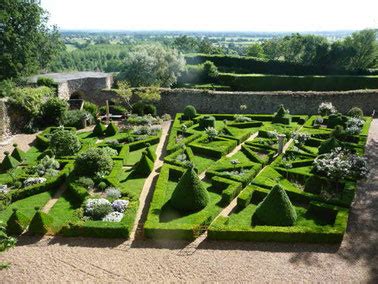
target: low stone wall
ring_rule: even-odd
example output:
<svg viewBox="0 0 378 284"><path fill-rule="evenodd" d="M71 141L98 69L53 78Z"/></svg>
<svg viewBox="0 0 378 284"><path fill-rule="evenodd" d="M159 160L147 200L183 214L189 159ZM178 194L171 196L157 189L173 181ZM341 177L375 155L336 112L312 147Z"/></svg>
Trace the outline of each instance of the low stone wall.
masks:
<svg viewBox="0 0 378 284"><path fill-rule="evenodd" d="M1 99L0 102L0 141L2 141L7 138L10 134L10 120L7 109L6 100L7 99Z"/></svg>
<svg viewBox="0 0 378 284"><path fill-rule="evenodd" d="M160 102L158 104L158 109L159 113L165 113L174 114L178 112L182 112L185 106L191 104L201 113L240 113L240 105L244 104L248 106L245 113L274 113L280 104L284 104L293 114L315 114L320 103L325 101L333 103L339 111L346 112L353 106L360 107L366 115L370 115L376 107L378 112L378 90L360 90L329 92L240 92L210 91L190 89L162 89Z"/></svg>

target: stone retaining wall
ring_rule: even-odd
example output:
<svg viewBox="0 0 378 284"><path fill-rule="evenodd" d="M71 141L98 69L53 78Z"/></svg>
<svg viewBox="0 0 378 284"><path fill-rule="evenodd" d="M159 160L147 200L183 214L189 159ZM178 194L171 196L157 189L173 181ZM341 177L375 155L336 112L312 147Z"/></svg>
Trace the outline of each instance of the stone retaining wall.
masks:
<svg viewBox="0 0 378 284"><path fill-rule="evenodd" d="M280 104L284 104L293 114L315 114L320 103L324 101L331 102L335 105L338 110L342 112L347 112L351 107L356 106L361 108L366 115L370 115L374 109L378 109L378 90L361 90L328 92L239 92L211 91L188 89L162 89L160 102L158 104L158 109L159 113L165 113L174 114L178 112L182 112L185 106L191 104L201 113L240 113L240 105L244 104L248 106L245 113L273 113Z"/></svg>

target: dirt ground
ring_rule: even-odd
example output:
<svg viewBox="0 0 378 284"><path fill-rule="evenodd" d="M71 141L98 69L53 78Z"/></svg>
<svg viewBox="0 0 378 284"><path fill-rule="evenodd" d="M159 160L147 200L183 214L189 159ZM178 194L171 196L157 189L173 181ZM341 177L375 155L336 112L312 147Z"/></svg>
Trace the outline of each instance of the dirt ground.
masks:
<svg viewBox="0 0 378 284"><path fill-rule="evenodd" d="M0 261L11 262L11 268L0 271L1 283L52 282L194 282L325 282L353 283L357 282L378 283L378 127L377 118L371 127L367 149L367 153L372 170L366 180L360 183L358 192L351 210L347 232L341 245L290 244L213 241L206 240L192 244L182 241L162 241L138 240L131 242L119 240L80 238L46 237L40 239L25 236L20 238L17 246L0 256Z"/></svg>

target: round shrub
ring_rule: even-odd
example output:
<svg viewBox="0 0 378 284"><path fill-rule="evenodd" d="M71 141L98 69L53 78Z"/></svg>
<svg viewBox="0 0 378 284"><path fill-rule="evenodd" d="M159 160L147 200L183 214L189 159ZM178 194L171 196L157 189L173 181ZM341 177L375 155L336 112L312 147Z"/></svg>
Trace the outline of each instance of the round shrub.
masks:
<svg viewBox="0 0 378 284"><path fill-rule="evenodd" d="M85 177L80 177L77 181L77 183L86 188L87 189L93 188L94 186L94 182L91 178Z"/></svg>
<svg viewBox="0 0 378 284"><path fill-rule="evenodd" d="M91 148L85 152L80 154L77 158L75 162L75 170L78 175L92 177L98 176L102 176L110 173L113 167L113 161L110 155L100 148Z"/></svg>
<svg viewBox="0 0 378 284"><path fill-rule="evenodd" d="M338 125L343 125L343 118L342 114L338 113L334 114L329 115L327 125L328 128L333 128Z"/></svg>
<svg viewBox="0 0 378 284"><path fill-rule="evenodd" d="M132 105L132 111L140 116L143 116L144 114L144 110L145 104L141 101L138 102Z"/></svg>
<svg viewBox="0 0 378 284"><path fill-rule="evenodd" d="M92 114L86 111L82 110L70 110L66 112L66 113L63 120L63 125L67 127L74 127L78 129L80 129L84 128L85 124L83 123L86 121L90 123L88 124L93 124L94 120Z"/></svg>
<svg viewBox="0 0 378 284"><path fill-rule="evenodd" d="M215 128L215 118L212 116L206 116L202 117L199 121L199 125L200 129L204 130L205 129L210 127Z"/></svg>
<svg viewBox="0 0 378 284"><path fill-rule="evenodd" d="M106 189L107 185L105 182L101 182L98 184L98 188L102 191L104 191Z"/></svg>
<svg viewBox="0 0 378 284"><path fill-rule="evenodd" d="M41 122L43 125L52 126L58 126L63 123L64 118L68 110L68 106L67 102L57 97L51 97L42 105L41 110Z"/></svg>
<svg viewBox="0 0 378 284"><path fill-rule="evenodd" d="M71 131L63 129L59 129L53 133L50 140L50 148L55 155L58 156L68 156L73 155L79 151L81 147L81 143L80 143L79 139L75 133Z"/></svg>
<svg viewBox="0 0 378 284"><path fill-rule="evenodd" d="M103 198L99 198L101 199L88 199L85 205L85 209L84 211L85 215L90 217L95 220L100 220L113 211L113 209L111 203L107 200Z"/></svg>
<svg viewBox="0 0 378 284"><path fill-rule="evenodd" d="M357 107L353 107L348 111L347 115L353 117L359 118L363 117L364 114L363 113L362 109Z"/></svg>
<svg viewBox="0 0 378 284"><path fill-rule="evenodd" d="M157 114L157 110L155 105L151 104L146 104L144 107L144 112L145 116L147 114L151 114L152 116L156 116Z"/></svg>
<svg viewBox="0 0 378 284"><path fill-rule="evenodd" d="M253 216L253 224L256 225L281 226L293 226L297 218L297 215L295 209L285 191L280 185L275 185L264 199L256 208L255 212Z"/></svg>
<svg viewBox="0 0 378 284"><path fill-rule="evenodd" d="M105 194L106 192L106 197L109 199L117 199L121 197L121 193L119 189L112 187L108 187L107 189L106 187Z"/></svg>
<svg viewBox="0 0 378 284"><path fill-rule="evenodd" d="M171 197L170 202L173 207L179 211L184 212L193 212L198 211L204 208L208 204L209 200L209 194L196 173L193 168L189 168L184 174L179 181Z"/></svg>
<svg viewBox="0 0 378 284"><path fill-rule="evenodd" d="M187 105L184 109L184 114L185 118L189 119L191 120L197 116L197 112L194 106L190 105Z"/></svg>

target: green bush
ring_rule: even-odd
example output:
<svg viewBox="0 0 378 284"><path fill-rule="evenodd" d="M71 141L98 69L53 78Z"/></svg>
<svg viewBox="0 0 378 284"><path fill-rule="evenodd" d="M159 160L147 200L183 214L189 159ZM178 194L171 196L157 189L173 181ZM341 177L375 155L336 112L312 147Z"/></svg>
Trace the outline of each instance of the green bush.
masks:
<svg viewBox="0 0 378 284"><path fill-rule="evenodd" d="M362 109L357 107L353 107L348 111L347 115L351 117L362 118L364 114L363 113Z"/></svg>
<svg viewBox="0 0 378 284"><path fill-rule="evenodd" d="M96 118L98 113L98 106L96 104L86 101L84 101L84 103L83 110L84 110L90 113L93 117L94 118Z"/></svg>
<svg viewBox="0 0 378 284"><path fill-rule="evenodd" d="M25 158L25 152L20 149L19 149L17 144L13 144L14 148L13 153L12 151L11 156L15 158L17 161L22 162Z"/></svg>
<svg viewBox="0 0 378 284"><path fill-rule="evenodd" d="M80 149L81 147L81 143L78 138L76 134L72 131L66 130L62 128L57 130L51 135L50 144L50 148L56 156L68 156L76 154Z"/></svg>
<svg viewBox="0 0 378 284"><path fill-rule="evenodd" d="M340 113L335 113L337 114L333 114L329 115L327 123L327 127L329 128L333 128L337 126L337 125L341 125L341 127L344 123L343 115Z"/></svg>
<svg viewBox="0 0 378 284"><path fill-rule="evenodd" d="M144 109L144 114L146 115L151 114L152 116L156 116L157 114L157 109L155 105L151 104L145 104Z"/></svg>
<svg viewBox="0 0 378 284"><path fill-rule="evenodd" d="M45 86L51 88L55 88L57 87L57 83L55 83L55 82L52 78L46 77L39 77L37 80L37 86Z"/></svg>
<svg viewBox="0 0 378 284"><path fill-rule="evenodd" d="M327 190L330 186L330 182L327 179L316 175L312 175L306 180L305 185L304 191L307 192L309 192L315 194L320 194L323 189Z"/></svg>
<svg viewBox="0 0 378 284"><path fill-rule="evenodd" d="M75 162L75 172L80 176L94 177L100 175L105 175L110 173L112 169L114 164L112 159L103 149L99 148L91 148L83 153L79 154Z"/></svg>
<svg viewBox="0 0 378 284"><path fill-rule="evenodd" d="M77 129L81 129L85 127L84 121L86 121L90 123L88 124L93 124L94 119L91 113L84 110L70 110L68 111L67 111L63 119L63 125L67 127L74 127Z"/></svg>
<svg viewBox="0 0 378 284"><path fill-rule="evenodd" d="M52 234L55 232L54 225L54 219L49 215L45 213L40 211L36 207L37 211L32 219L28 228L28 232L35 235L39 235Z"/></svg>
<svg viewBox="0 0 378 284"><path fill-rule="evenodd" d="M1 169L2 171L6 171L17 167L19 164L19 163L15 158L10 155L8 151L5 151L4 154L5 156L1 164Z"/></svg>
<svg viewBox="0 0 378 284"><path fill-rule="evenodd" d="M291 116L289 115L289 111L285 109L283 105L281 104L278 109L272 120L273 123L290 124L291 122Z"/></svg>
<svg viewBox="0 0 378 284"><path fill-rule="evenodd" d="M104 182L100 182L98 185L99 190L103 191L107 188L107 184Z"/></svg>
<svg viewBox="0 0 378 284"><path fill-rule="evenodd" d="M146 151L146 155L150 160L154 162L157 158L156 152L154 151L152 147L147 147L145 151Z"/></svg>
<svg viewBox="0 0 378 284"><path fill-rule="evenodd" d="M293 226L297 218L297 215L295 209L292 204L284 189L279 185L275 185L261 203L257 206L254 214L253 215L253 224L257 225L280 226Z"/></svg>
<svg viewBox="0 0 378 284"><path fill-rule="evenodd" d="M30 222L30 219L21 212L19 211L15 208L13 208L13 212L7 222L7 234L14 236L18 236L22 234L23 232L27 227Z"/></svg>
<svg viewBox="0 0 378 284"><path fill-rule="evenodd" d="M80 177L77 181L77 183L86 188L87 189L93 188L94 186L94 182L91 178L85 177Z"/></svg>
<svg viewBox="0 0 378 284"><path fill-rule="evenodd" d="M140 116L150 114L154 116L158 115L157 114L157 111L155 106L153 104L144 102L142 101L140 101L132 105L132 111Z"/></svg>
<svg viewBox="0 0 378 284"><path fill-rule="evenodd" d="M201 210L206 207L209 201L209 194L196 173L193 168L189 168L180 179L174 191L170 200L170 204L179 211L184 212L193 212Z"/></svg>
<svg viewBox="0 0 378 284"><path fill-rule="evenodd" d="M197 116L197 112L194 106L190 105L187 105L184 110L184 117L191 120Z"/></svg>
<svg viewBox="0 0 378 284"><path fill-rule="evenodd" d="M67 102L57 97L51 97L42 105L41 110L41 124L47 126L58 126L62 124L65 117L66 113L68 110L68 106Z"/></svg>
<svg viewBox="0 0 378 284"><path fill-rule="evenodd" d="M143 153L139 162L135 165L134 170L134 172L137 176L146 177L152 172L154 164L153 161L148 158L146 153Z"/></svg>
<svg viewBox="0 0 378 284"><path fill-rule="evenodd" d="M106 126L102 123L100 122L102 121L98 120L93 130L93 135L96 135L94 136L99 137L103 136L106 129Z"/></svg>
<svg viewBox="0 0 378 284"><path fill-rule="evenodd" d="M110 122L105 131L105 136L113 136L117 134L118 132L118 127L112 122Z"/></svg>
<svg viewBox="0 0 378 284"><path fill-rule="evenodd" d="M321 143L319 148L318 151L319 156L320 154L329 153L333 150L338 147L341 147L341 143L335 138L333 137L331 138L326 140Z"/></svg>
<svg viewBox="0 0 378 284"><path fill-rule="evenodd" d="M203 116L199 121L199 127L202 131L203 130L210 127L215 128L215 121L216 121L214 117L212 116Z"/></svg>

